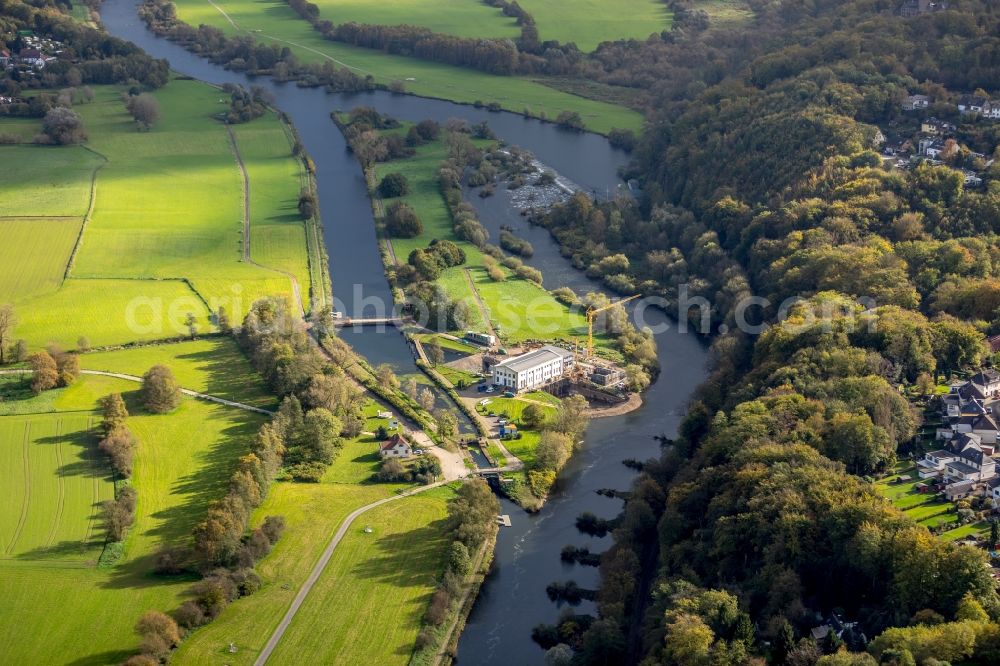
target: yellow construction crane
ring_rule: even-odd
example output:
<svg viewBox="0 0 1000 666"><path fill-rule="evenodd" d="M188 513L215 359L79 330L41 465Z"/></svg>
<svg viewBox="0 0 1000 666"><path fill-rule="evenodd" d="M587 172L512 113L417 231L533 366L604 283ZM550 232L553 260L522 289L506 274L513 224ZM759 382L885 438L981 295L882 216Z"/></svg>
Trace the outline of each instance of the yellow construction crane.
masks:
<svg viewBox="0 0 1000 666"><path fill-rule="evenodd" d="M640 297L640 293L615 302L599 308L592 308L587 311L588 333L587 360L593 356L593 323L596 315Z"/></svg>

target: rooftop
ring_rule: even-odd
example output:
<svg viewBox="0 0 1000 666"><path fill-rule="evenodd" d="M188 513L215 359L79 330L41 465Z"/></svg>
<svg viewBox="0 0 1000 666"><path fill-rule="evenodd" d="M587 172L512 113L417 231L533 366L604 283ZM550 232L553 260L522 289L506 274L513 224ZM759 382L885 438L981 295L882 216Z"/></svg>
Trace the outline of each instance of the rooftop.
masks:
<svg viewBox="0 0 1000 666"><path fill-rule="evenodd" d="M533 369L542 364L560 358L567 359L573 356L572 352L552 345L546 345L538 349L504 361L496 365L495 367L507 369L516 372L521 372Z"/></svg>

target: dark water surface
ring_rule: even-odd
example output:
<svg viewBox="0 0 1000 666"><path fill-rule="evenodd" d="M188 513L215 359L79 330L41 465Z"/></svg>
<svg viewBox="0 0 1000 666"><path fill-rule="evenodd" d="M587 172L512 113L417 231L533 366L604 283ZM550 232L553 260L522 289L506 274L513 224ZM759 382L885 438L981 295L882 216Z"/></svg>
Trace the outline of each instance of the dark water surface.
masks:
<svg viewBox="0 0 1000 666"><path fill-rule="evenodd" d="M133 42L155 57L167 58L175 71L214 84L262 85L274 94L278 107L289 116L317 167L317 185L337 309L353 317L383 314L391 299L377 245L371 208L361 170L356 160L347 152L345 140L330 120L329 112L366 104L402 120L465 118L474 123L486 120L500 139L530 149L541 161L589 191L605 192L618 186L617 170L627 158L598 135L563 131L553 125L507 113L496 113L443 101L387 93L329 94L321 89L306 89L227 71L148 31L136 15L136 0L105 0L100 13L109 33ZM582 450L565 468L545 509L529 516L507 501L503 510L511 515L514 526L500 530L494 570L482 590L458 647L461 664L541 664L543 653L529 638L533 625L554 620L558 611L543 591L549 582L573 578L584 587L597 586L597 569L565 566L558 556L563 545L571 543L602 551L609 541L579 535L574 526L575 516L586 510L607 518L619 512L620 502L598 496L595 491L604 487L625 488L635 474L619 462L626 458L645 459L658 453L654 435L674 433L691 392L705 377L706 350L693 335L681 335L674 326L657 336L662 377L646 394L644 407L629 415L593 421ZM388 362L403 374L416 370L404 338L392 328L382 332L361 328L344 330L342 337L374 364ZM546 287L571 286L580 294L597 287L567 263L544 230L518 229L518 234L530 238L536 254L528 263L544 270ZM496 239L499 224L527 224L508 209L500 193L486 202L470 197ZM668 323L664 314L647 312L647 324Z"/></svg>

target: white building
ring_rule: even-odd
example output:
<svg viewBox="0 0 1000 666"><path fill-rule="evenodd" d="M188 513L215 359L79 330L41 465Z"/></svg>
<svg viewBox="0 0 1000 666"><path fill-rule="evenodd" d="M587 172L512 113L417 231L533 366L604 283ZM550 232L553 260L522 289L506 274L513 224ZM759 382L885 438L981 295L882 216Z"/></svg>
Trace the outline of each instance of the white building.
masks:
<svg viewBox="0 0 1000 666"><path fill-rule="evenodd" d="M552 345L547 345L538 349L504 361L494 366L492 370L493 383L514 391L529 390L549 383L563 376L573 365L574 361L572 352Z"/></svg>

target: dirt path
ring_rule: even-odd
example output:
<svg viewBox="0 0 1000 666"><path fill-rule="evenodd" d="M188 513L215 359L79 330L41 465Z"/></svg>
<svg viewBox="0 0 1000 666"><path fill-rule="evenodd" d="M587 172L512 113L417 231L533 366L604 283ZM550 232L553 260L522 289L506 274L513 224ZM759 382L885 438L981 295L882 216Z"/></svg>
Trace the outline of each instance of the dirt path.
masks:
<svg viewBox="0 0 1000 666"><path fill-rule="evenodd" d="M255 266L268 270L276 271L290 279L293 293L293 298L300 315L304 318L305 314L302 302L300 286L296 276L283 270L262 265L252 259L251 254L251 216L250 183L249 174L238 145L235 134L232 129L231 125L227 123L226 127L232 150L241 174L243 195L243 206L242 225L243 229L242 260Z"/></svg>
<svg viewBox="0 0 1000 666"><path fill-rule="evenodd" d="M91 179L88 208L85 214L75 243L65 269L63 279L68 279L78 253L83 241L84 233L92 217L96 202L96 193L97 179L99 171L109 163L108 157L88 147L84 146L86 150L100 157L104 161L95 167L91 175Z"/></svg>
<svg viewBox="0 0 1000 666"><path fill-rule="evenodd" d="M254 406L187 389L181 388L181 393L185 395L227 406L266 415L272 415L273 412ZM84 369L79 372L86 375L103 376L115 378L138 383L143 381L141 377L128 374L94 370ZM0 370L0 374L27 374L31 372L30 370L15 369L17 370Z"/></svg>
<svg viewBox="0 0 1000 666"><path fill-rule="evenodd" d="M381 505L420 493L444 485L447 481L443 481L409 490L403 493L376 501L357 509L347 516L330 540L326 548L297 594L288 610L268 640L265 646L255 661L253 666L263 666L268 660L310 592L328 564L338 546L355 520L366 512Z"/></svg>
<svg viewBox="0 0 1000 666"><path fill-rule="evenodd" d="M464 270L467 283L473 295L489 333L499 342L500 338L492 324L489 311L486 307L476 287L471 275L470 269L467 266Z"/></svg>

